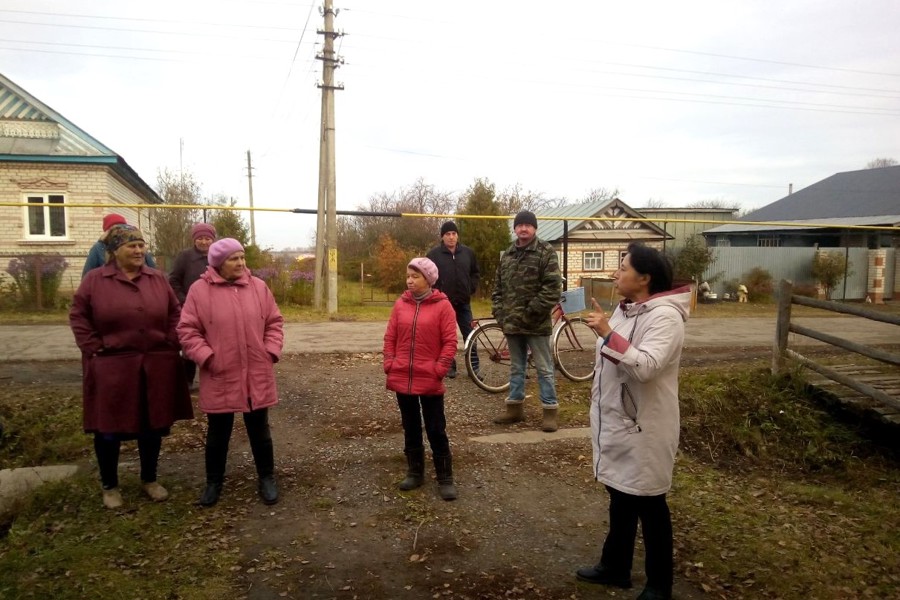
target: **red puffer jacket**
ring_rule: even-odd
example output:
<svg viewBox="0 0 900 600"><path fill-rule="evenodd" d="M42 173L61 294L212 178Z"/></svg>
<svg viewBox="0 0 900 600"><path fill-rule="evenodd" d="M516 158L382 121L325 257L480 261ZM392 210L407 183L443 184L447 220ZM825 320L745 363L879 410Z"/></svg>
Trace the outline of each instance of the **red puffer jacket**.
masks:
<svg viewBox="0 0 900 600"><path fill-rule="evenodd" d="M456 319L454 311L444 292L436 291L420 303L416 303L408 289L402 294L393 307L384 338L384 371L387 376L386 386L388 390L411 395L439 395L445 392L443 379L449 370L456 353L457 346Z"/></svg>

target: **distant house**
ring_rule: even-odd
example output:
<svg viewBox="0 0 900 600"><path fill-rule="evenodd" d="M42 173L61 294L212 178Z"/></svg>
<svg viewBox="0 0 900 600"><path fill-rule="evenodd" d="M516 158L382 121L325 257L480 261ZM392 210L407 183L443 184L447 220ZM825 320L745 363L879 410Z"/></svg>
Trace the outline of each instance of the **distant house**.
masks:
<svg viewBox="0 0 900 600"><path fill-rule="evenodd" d="M567 288L579 287L582 278L611 279L629 245L632 241L640 241L659 249L672 237L655 224L643 221L617 220L612 219L641 219L645 217L619 199L592 202L538 211L534 214L539 217L538 237L552 244L558 253L561 265L567 279ZM545 217L555 217L552 221Z"/></svg>
<svg viewBox="0 0 900 600"><path fill-rule="evenodd" d="M64 290L78 286L84 261L91 246L102 233L102 217L112 211L122 214L128 222L141 228L152 244L153 232L147 209L129 208L135 204L162 203L161 198L120 156L0 73L0 203L27 203L29 206L0 206L0 270L5 269L11 258L26 254L54 253L64 255L69 265L62 282ZM82 202L100 205L89 208L69 207Z"/></svg>
<svg viewBox="0 0 900 600"><path fill-rule="evenodd" d="M668 252L676 252L683 247L688 239L696 234L702 237L703 232L715 226L713 222L735 220L738 208L698 208L687 207L683 208L662 207L658 208L641 208L635 209L641 214L649 219L673 238L665 242L664 249Z"/></svg>
<svg viewBox="0 0 900 600"><path fill-rule="evenodd" d="M900 166L838 173L737 219L741 221L772 222L764 225L742 224L728 224L707 229L703 234L712 246L789 247L863 247L874 249L885 247L900 247L900 233L855 229L854 226L900 226ZM828 227L808 227L812 223L824 225Z"/></svg>
<svg viewBox="0 0 900 600"><path fill-rule="evenodd" d="M843 287L851 287L841 297L848 299L868 299L877 303L900 295L900 216L900 166L839 173L750 213L738 220L765 224L727 224L708 229L703 233L709 245L718 247L718 261L711 269L725 269L725 278L740 277L749 265L749 261L774 273L789 269L778 276L801 282L811 277L808 271L816 252L842 252L852 267ZM778 249L813 250L808 256L801 252L783 252L769 255L768 264L750 250ZM896 228L892 230L865 229L865 227Z"/></svg>

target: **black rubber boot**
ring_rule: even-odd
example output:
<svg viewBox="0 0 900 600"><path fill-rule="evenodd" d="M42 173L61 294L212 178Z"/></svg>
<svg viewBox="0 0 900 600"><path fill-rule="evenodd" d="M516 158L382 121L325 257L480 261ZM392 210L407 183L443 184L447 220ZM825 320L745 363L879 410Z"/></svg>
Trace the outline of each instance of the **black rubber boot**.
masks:
<svg viewBox="0 0 900 600"><path fill-rule="evenodd" d="M581 581L594 584L602 585L606 585L628 589L632 587L632 581L629 573L612 570L601 563L594 566L581 568L576 571L576 578Z"/></svg>
<svg viewBox="0 0 900 600"><path fill-rule="evenodd" d="M439 488L439 494L444 501L451 501L457 499L457 491L453 481L452 464L452 458L450 454L441 456L434 456L434 462Z"/></svg>
<svg viewBox="0 0 900 600"><path fill-rule="evenodd" d="M671 591L660 590L647 586L644 589L638 597L637 600L672 600L672 595Z"/></svg>
<svg viewBox="0 0 900 600"><path fill-rule="evenodd" d="M207 484L198 501L198 505L207 507L215 505L218 501L222 492L223 484L220 482L215 482L207 481Z"/></svg>
<svg viewBox="0 0 900 600"><path fill-rule="evenodd" d="M418 449L405 450L408 466L406 478L400 482L398 486L401 491L408 491L420 487L424 482L424 471L425 453L424 448L416 448Z"/></svg>
<svg viewBox="0 0 900 600"><path fill-rule="evenodd" d="M279 498L278 491L274 476L270 475L260 477L258 485L258 492L264 504L271 505L277 503Z"/></svg>

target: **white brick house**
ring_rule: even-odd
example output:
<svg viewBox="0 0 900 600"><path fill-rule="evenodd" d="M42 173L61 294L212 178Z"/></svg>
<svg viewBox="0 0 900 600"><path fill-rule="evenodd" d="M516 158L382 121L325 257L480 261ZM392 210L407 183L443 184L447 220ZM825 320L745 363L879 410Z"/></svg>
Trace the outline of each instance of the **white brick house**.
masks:
<svg viewBox="0 0 900 600"><path fill-rule="evenodd" d="M560 266L567 278L566 289L578 287L584 277L599 279L611 278L630 242L639 241L651 247L663 250L665 240L671 240L672 236L650 221L629 221L611 220L620 218L647 219L619 199L596 201L535 212L539 218L537 234L539 238L552 244L559 256Z"/></svg>
<svg viewBox="0 0 900 600"><path fill-rule="evenodd" d="M89 250L101 233L103 216L111 212L122 214L128 222L141 228L152 245L153 232L148 209L133 208L129 205L163 202L159 196L121 157L0 73L0 276L4 275L10 259L25 254L53 253L64 255L69 265L63 277L62 290L72 290L80 283L82 266ZM86 208L69 206L81 203L98 204L102 206Z"/></svg>

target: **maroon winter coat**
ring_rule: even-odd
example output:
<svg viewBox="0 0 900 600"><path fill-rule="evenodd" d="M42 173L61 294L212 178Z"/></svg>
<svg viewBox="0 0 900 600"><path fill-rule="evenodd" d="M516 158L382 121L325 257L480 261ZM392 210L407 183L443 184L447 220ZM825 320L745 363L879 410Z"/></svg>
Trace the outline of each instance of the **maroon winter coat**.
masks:
<svg viewBox="0 0 900 600"><path fill-rule="evenodd" d="M387 376L386 388L403 394L416 395L440 395L445 393L443 380L450 368L457 350L456 315L445 293L435 290L428 298L417 304L409 290L402 294L393 307L384 338L384 371Z"/></svg>
<svg viewBox="0 0 900 600"><path fill-rule="evenodd" d="M175 420L193 418L190 396L179 352L179 345L175 329L180 315L179 303L164 273L143 265L139 275L131 280L113 263L88 271L75 294L69 316L76 343L82 352L84 432L116 433L132 436L145 431L169 428ZM141 397L146 397L146 418L142 417Z"/></svg>

